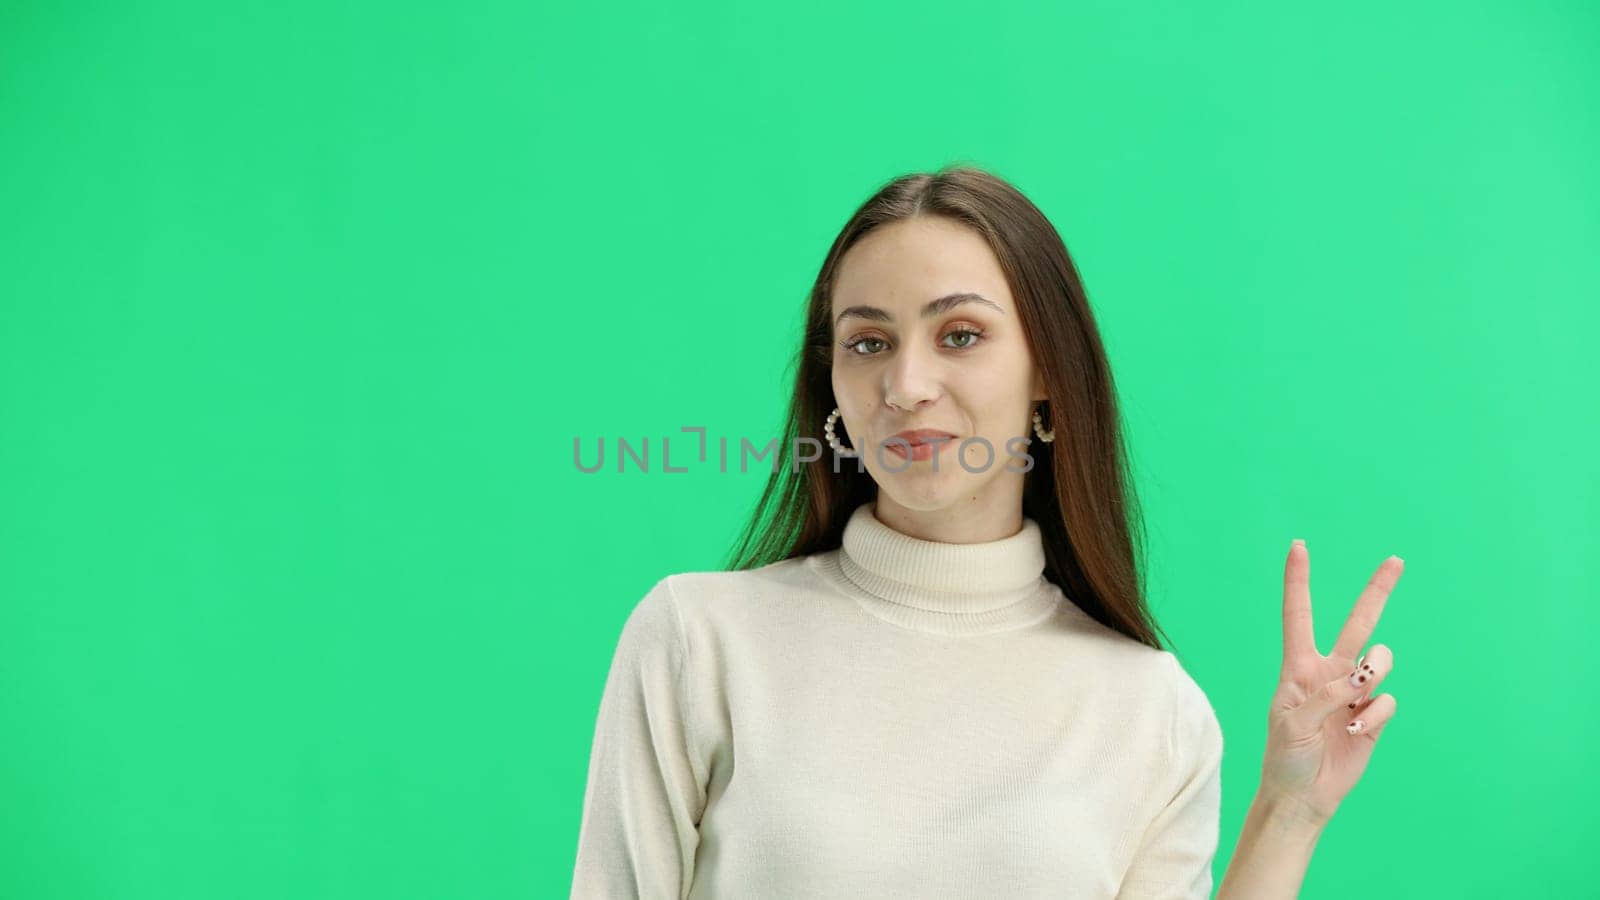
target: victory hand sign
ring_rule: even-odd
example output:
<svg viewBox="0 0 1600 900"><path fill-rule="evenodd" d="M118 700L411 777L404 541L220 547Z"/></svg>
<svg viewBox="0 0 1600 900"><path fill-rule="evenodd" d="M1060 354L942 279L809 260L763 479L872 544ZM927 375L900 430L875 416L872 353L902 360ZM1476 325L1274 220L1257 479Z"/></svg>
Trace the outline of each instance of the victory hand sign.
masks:
<svg viewBox="0 0 1600 900"><path fill-rule="evenodd" d="M1285 569L1283 601L1283 660L1277 689L1272 699L1261 784L1247 814L1234 855L1216 896L1217 900L1263 900L1296 897L1321 830L1366 768L1382 729L1396 711L1396 701L1391 694L1374 695L1377 686L1393 667L1393 654L1385 645L1376 644L1361 658L1356 657L1373 632L1388 597L1403 571L1404 560L1392 555L1380 565L1357 600L1328 656L1316 649L1311 606L1308 551L1302 541L1292 543Z"/></svg>
<svg viewBox="0 0 1600 900"><path fill-rule="evenodd" d="M1404 560L1392 555L1379 566L1356 602L1328 656L1321 655L1315 645L1309 581L1309 555L1303 541L1292 544L1285 567L1283 606L1283 658L1279 685L1272 701L1261 788L1299 807L1311 819L1325 823L1365 770L1382 729L1397 709L1393 694L1375 695L1376 687L1393 667L1393 654L1387 646L1377 643L1359 660L1358 654L1369 639L1390 594L1403 571Z"/></svg>

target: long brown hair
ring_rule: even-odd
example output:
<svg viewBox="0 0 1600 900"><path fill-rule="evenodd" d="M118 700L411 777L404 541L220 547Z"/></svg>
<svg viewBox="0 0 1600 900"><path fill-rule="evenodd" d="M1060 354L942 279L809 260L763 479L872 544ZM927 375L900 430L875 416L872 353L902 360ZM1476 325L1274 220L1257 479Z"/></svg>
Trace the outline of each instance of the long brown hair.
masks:
<svg viewBox="0 0 1600 900"><path fill-rule="evenodd" d="M917 216L942 216L973 229L988 241L1012 290L1032 355L1047 390L1047 423L1056 430L1054 443L1033 442L1034 467L1025 476L1023 513L1040 525L1046 558L1045 576L1095 620L1152 647L1163 648L1142 592L1143 523L1131 480L1112 374L1078 272L1059 234L1039 209L1006 180L976 167L955 164L931 173L911 173L890 180L859 207L834 240L810 293L803 341L779 455L794 453L797 437L819 437L835 402L831 387L832 343L830 312L837 269L846 251L876 227ZM748 569L840 547L845 523L859 504L875 499L877 488L869 474L847 459L836 471L831 452L823 452L818 460L799 463L781 458L730 557L730 569Z"/></svg>

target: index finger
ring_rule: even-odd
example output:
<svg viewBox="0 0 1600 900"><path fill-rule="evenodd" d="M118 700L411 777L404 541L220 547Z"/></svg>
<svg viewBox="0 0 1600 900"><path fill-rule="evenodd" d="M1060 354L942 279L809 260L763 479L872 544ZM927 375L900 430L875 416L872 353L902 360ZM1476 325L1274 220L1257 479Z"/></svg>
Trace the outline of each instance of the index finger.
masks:
<svg viewBox="0 0 1600 900"><path fill-rule="evenodd" d="M1362 592L1346 621L1335 643L1332 655L1354 658L1369 639L1382 613L1387 599L1403 572L1404 560L1397 556L1390 556L1380 565Z"/></svg>
<svg viewBox="0 0 1600 900"><path fill-rule="evenodd" d="M1309 584L1310 570L1308 551L1303 541L1297 539L1292 543L1285 567L1283 599L1283 648L1285 661L1316 654Z"/></svg>

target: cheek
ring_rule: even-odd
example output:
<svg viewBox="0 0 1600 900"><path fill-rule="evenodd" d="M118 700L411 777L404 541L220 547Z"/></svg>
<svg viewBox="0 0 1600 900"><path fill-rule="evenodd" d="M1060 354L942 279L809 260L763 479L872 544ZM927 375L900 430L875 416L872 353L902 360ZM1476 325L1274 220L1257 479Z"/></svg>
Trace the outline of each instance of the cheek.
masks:
<svg viewBox="0 0 1600 900"><path fill-rule="evenodd" d="M969 394L963 405L972 419L972 423L977 433L988 439L998 448L1003 447L1006 439L1023 433L1022 426L1030 421L1029 391L1007 383L991 385L981 392Z"/></svg>
<svg viewBox="0 0 1600 900"><path fill-rule="evenodd" d="M834 397L842 403L854 395L854 388L852 380L842 372L838 365L834 366L831 378L831 385Z"/></svg>
<svg viewBox="0 0 1600 900"><path fill-rule="evenodd" d="M845 360L846 365L835 365L832 380L834 387L834 398L840 400L841 407L847 398L854 407L870 404L874 395L874 377L866 372L861 372L861 368L848 365L849 360Z"/></svg>
<svg viewBox="0 0 1600 900"><path fill-rule="evenodd" d="M835 404L839 409L841 416L847 423L859 428L861 423L870 415L872 402L865 385L859 384L856 380L846 376L841 376L836 368L832 381L832 385Z"/></svg>

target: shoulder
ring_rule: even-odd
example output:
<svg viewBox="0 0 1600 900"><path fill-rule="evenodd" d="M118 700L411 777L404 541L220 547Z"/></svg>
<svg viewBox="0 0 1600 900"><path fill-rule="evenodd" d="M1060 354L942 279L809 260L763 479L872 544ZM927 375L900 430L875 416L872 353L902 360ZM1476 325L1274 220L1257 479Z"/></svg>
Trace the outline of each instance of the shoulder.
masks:
<svg viewBox="0 0 1600 900"><path fill-rule="evenodd" d="M696 645L696 634L737 631L760 626L778 611L795 606L792 601L815 587L816 574L807 557L795 557L748 570L706 571L692 570L672 573L659 578L635 605L629 620L639 619L638 626L658 637L675 634L678 640L688 646Z"/></svg>
<svg viewBox="0 0 1600 900"><path fill-rule="evenodd" d="M1208 696L1198 681L1171 650L1159 650L1159 654L1163 665L1168 671L1166 676L1170 684L1175 703L1182 705L1211 710L1211 704Z"/></svg>
<svg viewBox="0 0 1600 900"><path fill-rule="evenodd" d="M1153 647L1095 620L1069 601L1064 601L1055 626L1077 638L1073 655L1076 664L1094 666L1110 676L1102 682L1118 701L1147 712L1165 726L1171 751L1180 744L1220 744L1220 725L1207 693L1188 668L1172 650Z"/></svg>
<svg viewBox="0 0 1600 900"><path fill-rule="evenodd" d="M633 605L622 626L615 651L617 660L634 668L652 664L679 668L686 645L681 615L668 576L658 579Z"/></svg>
<svg viewBox="0 0 1600 900"><path fill-rule="evenodd" d="M1222 754L1222 733L1219 719L1207 693L1197 679L1173 651L1152 647L1111 629L1105 629L1116 636L1096 643L1107 657L1107 669L1113 675L1108 693L1127 710L1124 714L1140 719L1164 760L1181 771L1189 771L1215 764Z"/></svg>
<svg viewBox="0 0 1600 900"><path fill-rule="evenodd" d="M675 590L696 593L714 593L765 588L780 588L787 585L798 586L811 580L810 564L812 557L800 555L754 568L731 570L696 570L673 573L662 580L670 580Z"/></svg>
<svg viewBox="0 0 1600 900"><path fill-rule="evenodd" d="M1073 644L1071 656L1079 665L1089 665L1109 675L1146 703L1151 697L1172 697L1179 681L1187 676L1172 652L1149 645L1093 618L1052 584L1059 601L1057 614L1051 624L1052 635L1070 640Z"/></svg>
<svg viewBox="0 0 1600 900"><path fill-rule="evenodd" d="M796 631L782 626L784 611L794 606L792 590L804 585L809 569L802 556L750 570L676 572L659 577L631 607L618 639L616 655L624 669L670 671L680 674L714 670L732 646L779 639Z"/></svg>
<svg viewBox="0 0 1600 900"><path fill-rule="evenodd" d="M670 574L662 578L653 590L659 590L669 597L682 614L699 615L712 614L719 608L731 606L748 606L754 601L786 595L813 587L816 577L808 557L794 557L751 569L715 571L686 571Z"/></svg>
<svg viewBox="0 0 1600 900"><path fill-rule="evenodd" d="M1159 653L1168 670L1169 702L1172 748L1175 757L1195 761L1213 760L1221 756L1223 738L1219 719L1207 693L1174 653L1162 649Z"/></svg>
<svg viewBox="0 0 1600 900"><path fill-rule="evenodd" d="M1091 654L1094 661L1116 673L1118 677L1134 680L1146 691L1165 692L1178 701L1206 700L1198 683L1172 651L1151 646L1096 620L1074 603L1057 587L1052 585L1060 601L1054 625L1057 630L1072 635L1083 648L1077 652Z"/></svg>

